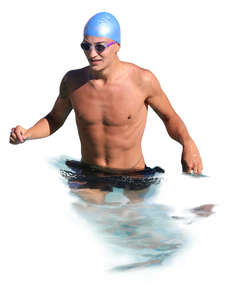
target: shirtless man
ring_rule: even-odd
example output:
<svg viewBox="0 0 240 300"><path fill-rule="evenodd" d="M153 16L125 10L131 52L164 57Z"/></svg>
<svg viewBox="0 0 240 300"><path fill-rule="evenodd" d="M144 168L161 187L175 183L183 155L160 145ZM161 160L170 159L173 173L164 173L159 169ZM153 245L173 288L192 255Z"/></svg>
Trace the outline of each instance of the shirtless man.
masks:
<svg viewBox="0 0 240 300"><path fill-rule="evenodd" d="M117 54L120 48L120 27L115 17L108 13L98 13L89 20L84 29L84 38L81 45L88 60L89 66L76 70L69 71L64 77L61 83L59 95L50 113L41 119L32 127L28 129L18 126L12 129L10 136L10 143L15 144L22 143L26 140L48 137L62 126L72 109L75 113L77 126L81 144L82 156L82 162L97 166L106 171L112 172L134 170L143 170L145 166L145 161L142 153L141 142L147 118L148 106L149 104L165 124L169 136L180 143L183 147L182 154L182 167L184 172L199 174L202 172L202 162L198 149L181 119L174 110L155 76L150 71L130 63L120 61Z"/></svg>

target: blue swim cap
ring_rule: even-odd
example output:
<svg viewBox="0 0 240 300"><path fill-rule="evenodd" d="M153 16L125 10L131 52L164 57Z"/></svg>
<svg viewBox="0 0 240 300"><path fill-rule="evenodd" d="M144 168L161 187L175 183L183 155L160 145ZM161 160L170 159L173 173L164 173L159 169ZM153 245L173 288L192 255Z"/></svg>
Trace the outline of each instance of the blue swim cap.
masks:
<svg viewBox="0 0 240 300"><path fill-rule="evenodd" d="M84 28L84 36L89 35L89 36L104 37L110 38L120 44L120 26L117 20L112 14L105 12L100 12L91 17L87 23Z"/></svg>

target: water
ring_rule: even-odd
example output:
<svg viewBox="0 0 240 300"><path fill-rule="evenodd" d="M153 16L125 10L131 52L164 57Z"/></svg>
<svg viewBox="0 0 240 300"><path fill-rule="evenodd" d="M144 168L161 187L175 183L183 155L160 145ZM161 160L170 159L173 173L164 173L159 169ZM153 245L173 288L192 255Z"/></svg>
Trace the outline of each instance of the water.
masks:
<svg viewBox="0 0 240 300"><path fill-rule="evenodd" d="M198 178L168 172L165 178L158 187L156 194L152 189L152 197L148 193L148 200L136 203L129 203L121 190L115 190L107 196L108 204L85 203L79 196L69 191L67 181L60 174L59 170L65 167L63 159L56 159L57 168L51 168L44 158L39 154L37 158L31 155L38 144L42 151L48 151L45 145L37 142L26 144L21 148L11 147L12 159L3 161L3 172L1 208L1 271L4 290L8 296L2 299L15 299L17 294L26 295L26 299L54 299L57 294L57 299L94 299L99 295L108 299L122 299L136 296L140 299L152 298L159 294L168 299L178 297L202 299L207 295L211 297L223 295L232 299L238 299L238 277L233 275L239 264L239 228L239 203L238 176L225 172L219 172L219 177ZM115 244L116 240L121 240L115 232L105 232L107 221L120 219L118 213L123 207L130 215L122 215L122 226L127 218L131 221L131 214L141 216L134 218L139 222L134 231L135 237L140 238L141 217L145 216L145 224L150 233L156 233L157 243L161 229L156 224L171 224L170 233L182 237L181 246L175 250L171 249L172 254L162 260L161 264L153 262L150 257L151 252L156 257L157 245L148 246L141 250L125 245ZM217 204L214 208L215 214L209 214L207 204ZM110 229L120 228L119 223L109 224ZM142 235L142 242L151 240ZM206 217L200 215L201 210L206 212ZM198 207L198 215L191 210ZM131 240L125 233L125 241ZM143 256L147 250L148 258ZM131 264L133 268L127 268Z"/></svg>
<svg viewBox="0 0 240 300"><path fill-rule="evenodd" d="M74 171L66 166L65 161L71 158L64 156L59 158L52 160L51 164L55 166L64 177L65 182L70 188L72 196L72 209L77 216L86 220L104 245L111 253L114 259L108 262L108 270L115 271L124 271L162 265L171 262L171 258L176 256L181 249L183 251L192 241L185 227L203 218L211 216L213 213L214 204L205 204L176 213L175 208L168 205L161 204L160 198L162 186L165 184L166 176L160 173L149 178L154 182L144 194L132 192L130 196L121 188L114 187L111 191L102 191L98 188L85 193L72 184L73 179L79 177L77 168Z"/></svg>

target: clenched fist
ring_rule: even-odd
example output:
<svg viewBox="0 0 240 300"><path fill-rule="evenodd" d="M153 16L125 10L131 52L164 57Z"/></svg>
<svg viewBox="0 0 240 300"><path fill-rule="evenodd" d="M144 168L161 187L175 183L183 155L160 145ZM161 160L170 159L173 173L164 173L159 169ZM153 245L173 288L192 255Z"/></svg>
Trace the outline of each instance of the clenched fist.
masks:
<svg viewBox="0 0 240 300"><path fill-rule="evenodd" d="M26 139L27 139L31 136L27 133L27 130L19 125L14 128L13 127L10 133L10 137L9 142L16 145L20 143L24 143Z"/></svg>

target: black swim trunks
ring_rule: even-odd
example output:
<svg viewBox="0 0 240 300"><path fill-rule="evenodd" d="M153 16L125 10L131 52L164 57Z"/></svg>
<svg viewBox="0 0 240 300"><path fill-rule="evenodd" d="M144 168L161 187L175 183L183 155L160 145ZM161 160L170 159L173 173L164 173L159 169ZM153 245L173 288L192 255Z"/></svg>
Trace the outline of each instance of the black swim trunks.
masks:
<svg viewBox="0 0 240 300"><path fill-rule="evenodd" d="M145 169L140 171L136 171L122 174L117 173L117 174L107 172L100 169L96 166L80 161L66 160L65 164L71 169L71 171L65 170L61 170L61 175L67 178L70 189L79 189L90 188L99 189L103 191L113 191L113 187L126 189L133 190L140 190L144 189L148 187L152 184L156 184L160 183L161 179L158 175L164 173L164 170L158 166L153 168L147 167L145 164Z"/></svg>

